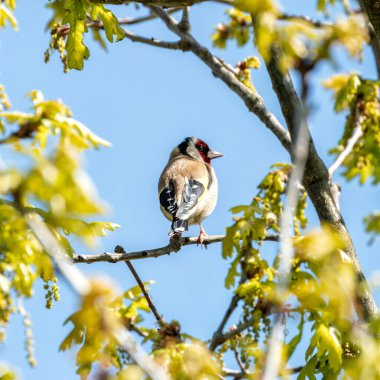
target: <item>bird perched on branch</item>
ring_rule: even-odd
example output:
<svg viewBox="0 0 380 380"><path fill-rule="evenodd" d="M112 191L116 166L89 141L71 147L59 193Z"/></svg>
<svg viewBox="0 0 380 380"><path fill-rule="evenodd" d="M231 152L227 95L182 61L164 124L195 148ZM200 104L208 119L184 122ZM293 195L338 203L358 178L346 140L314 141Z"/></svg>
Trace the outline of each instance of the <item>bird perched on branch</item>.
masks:
<svg viewBox="0 0 380 380"><path fill-rule="evenodd" d="M203 228L201 223L214 209L217 201L218 185L216 176L214 170L211 165L211 160L223 156L223 154L211 150L205 142L195 137L187 137L184 141L172 150L169 160L160 177L158 187L158 191L161 210L165 217L172 222L171 229L169 233L171 240L175 236L181 236L182 232L187 231L189 225L198 224L200 228L198 240L198 244L203 244L204 237L207 235Z"/></svg>

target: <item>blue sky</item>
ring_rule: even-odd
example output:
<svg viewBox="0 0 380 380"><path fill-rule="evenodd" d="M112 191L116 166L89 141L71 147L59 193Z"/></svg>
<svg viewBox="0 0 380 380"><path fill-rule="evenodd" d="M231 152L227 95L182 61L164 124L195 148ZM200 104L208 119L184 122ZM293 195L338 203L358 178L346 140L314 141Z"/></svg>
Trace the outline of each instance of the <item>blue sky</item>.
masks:
<svg viewBox="0 0 380 380"><path fill-rule="evenodd" d="M197 136L207 141L212 148L224 153L225 157L214 161L220 188L217 208L203 225L209 234L221 234L231 222L230 208L235 205L249 203L256 192L256 187L273 163L289 160L278 142L253 114L249 113L240 99L221 82L212 76L208 68L191 54L149 47L125 40L109 46L107 54L86 38L92 54L83 71L64 74L57 55L47 65L43 63L43 54L49 43L49 34L44 30L49 14L44 1L19 0L16 15L20 24L20 32L8 29L0 33L0 83L4 84L15 108L26 110L30 105L23 95L32 89L41 89L47 98L60 98L73 109L74 117L89 126L95 133L112 142L113 147L86 154L86 167L94 181L102 198L108 203L110 211L106 218L123 226L102 240L96 249L77 247L87 253L111 250L119 243L128 251L158 247L166 244L169 224L160 213L156 189L158 178L172 148L187 136ZM144 280L156 280L150 291L157 307L167 320L175 319L181 322L183 332L205 339L209 338L218 325L231 297L231 292L224 289L223 284L228 265L221 257L220 244L214 244L207 251L191 246L169 256L135 262L135 268ZM45 310L41 283L37 285L35 297L25 305L31 314L36 345L37 368L30 370L25 359L23 326L19 317L14 318L8 331L7 343L0 346L0 358L19 368L24 380L47 379L64 380L75 378L74 353L58 353L58 347L68 330L62 323L76 307L78 299L61 281L61 299L52 310ZM379 209L379 190L369 185L359 186L356 181L348 184L339 179L343 189L341 200L342 213L351 232L365 272L368 276L379 267L379 240L369 247L362 223L363 217L374 209ZM333 163L327 152L341 135L344 115L333 115L331 95L320 86L320 81L334 73L333 66L323 63L311 79L313 84L312 101L316 109L309 122L317 148L328 164ZM191 17L194 35L206 46L211 47L210 36L214 25L223 20L224 7L215 3L192 7ZM89 275L98 274L111 277L122 290L136 285L124 264L99 264L79 266ZM281 119L279 107L266 72L264 68L252 73L254 84L269 109ZM366 49L362 65L349 59L345 53L339 50L335 52L341 70L345 72L356 70L371 78L376 77L373 59ZM133 28L136 33L143 33L148 37L175 38L156 21ZM215 52L233 64L253 53L250 45L241 50L230 44L228 50ZM299 2L296 12L314 14L314 2ZM314 211L309 207L310 227L318 225ZM269 242L264 252L274 253L277 246ZM132 15L134 11L130 5L120 16ZM4 161L12 159L5 150L0 153ZM192 226L189 235L198 235L198 229ZM291 0L283 2L293 14Z"/></svg>

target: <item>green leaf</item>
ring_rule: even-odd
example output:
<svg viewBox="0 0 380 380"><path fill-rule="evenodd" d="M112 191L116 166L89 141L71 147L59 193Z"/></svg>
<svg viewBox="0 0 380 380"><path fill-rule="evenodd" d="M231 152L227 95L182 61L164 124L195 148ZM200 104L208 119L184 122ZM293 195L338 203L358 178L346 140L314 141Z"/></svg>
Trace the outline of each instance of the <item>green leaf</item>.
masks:
<svg viewBox="0 0 380 380"><path fill-rule="evenodd" d="M90 55L89 49L87 47L83 42L83 34L87 32L88 30L86 23L86 9L87 1L79 0L67 0L65 3L65 9L67 13L63 19L63 23L69 23L70 28L66 43L67 59L68 68L73 69L82 70L84 65L84 59L88 59Z"/></svg>
<svg viewBox="0 0 380 380"><path fill-rule="evenodd" d="M318 359L317 355L314 355L303 367L299 374L297 378L297 380L304 380L307 378L310 380L316 380L316 378L314 374L316 368L317 362L318 364Z"/></svg>
<svg viewBox="0 0 380 380"><path fill-rule="evenodd" d="M94 20L98 18L102 21L105 33L107 38L110 42L114 42L114 36L116 36L116 41L119 41L125 38L125 34L123 29L119 26L118 20L113 13L109 10L104 8L104 6L100 4L92 4L92 11L90 17Z"/></svg>

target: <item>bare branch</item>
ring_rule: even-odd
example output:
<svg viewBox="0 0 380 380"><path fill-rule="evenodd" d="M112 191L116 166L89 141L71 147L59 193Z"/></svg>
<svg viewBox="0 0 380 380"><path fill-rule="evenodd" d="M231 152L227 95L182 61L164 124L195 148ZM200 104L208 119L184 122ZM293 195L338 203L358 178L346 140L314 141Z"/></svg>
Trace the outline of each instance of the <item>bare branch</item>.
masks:
<svg viewBox="0 0 380 380"><path fill-rule="evenodd" d="M226 377L233 377L234 379L253 378L260 378L261 373L255 372L246 372L244 373L238 370L234 370L225 368L224 370L223 368L223 375ZM303 365L298 367L286 369L284 371L287 375L299 373L303 369Z"/></svg>
<svg viewBox="0 0 380 380"><path fill-rule="evenodd" d="M138 4L158 6L166 8L181 7L190 6L198 3L207 2L211 0L134 0L133 2ZM90 2L95 3L109 5L119 5L131 2L129 0L90 0Z"/></svg>
<svg viewBox="0 0 380 380"><path fill-rule="evenodd" d="M162 317L159 313L145 287L144 284L133 266L130 262L131 261L127 261L125 262L135 279L144 295L151 310L156 319L159 324L164 323L164 321ZM126 253L123 247L119 246L115 246L115 252L118 253Z"/></svg>
<svg viewBox="0 0 380 380"><path fill-rule="evenodd" d="M182 17L180 23L177 25L185 32L189 32L191 29L189 15L190 11L190 7L184 7ZM169 15L169 12L168 13Z"/></svg>
<svg viewBox="0 0 380 380"><path fill-rule="evenodd" d="M211 341L209 345L209 349L213 352L220 343L222 338L223 338L224 334L222 333L225 326L230 317L236 308L238 304L238 302L240 298L239 296L235 294L232 298L229 306L226 311L220 324L217 329L214 333L212 337Z"/></svg>
<svg viewBox="0 0 380 380"><path fill-rule="evenodd" d="M283 14L278 17L279 20L290 21L302 22L308 24L313 27L320 28L330 27L334 26L334 24L329 22L317 20L307 16L302 15L284 14Z"/></svg>
<svg viewBox="0 0 380 380"><path fill-rule="evenodd" d="M360 111L360 103L358 103L356 107L355 114L354 128L351 136L347 142L347 144L343 151L339 155L329 169L329 174L331 178L335 172L340 166L352 151L355 145L363 134L362 127L363 121L364 119Z"/></svg>
<svg viewBox="0 0 380 380"><path fill-rule="evenodd" d="M233 73L225 67L225 65L206 48L198 43L191 34L182 30L178 25L177 21L169 15L163 9L150 5L149 8L160 18L161 18L170 31L176 34L182 39L183 43L187 45L189 50L207 65L212 71L213 75L219 78L234 92L242 99L250 111L257 115L262 122L274 133L286 150L290 152L290 147L291 143L289 134L273 114L268 111L265 106L262 98L256 93L252 91L239 81Z"/></svg>
<svg viewBox="0 0 380 380"><path fill-rule="evenodd" d="M247 370L244 365L241 359L238 351L236 347L235 347L234 351L234 355L237 363L239 367L244 375L247 374Z"/></svg>
<svg viewBox="0 0 380 380"><path fill-rule="evenodd" d="M158 40L154 38L149 38L137 35L125 29L124 28L124 33L126 38L134 42L137 42L146 44L151 46L169 49L174 50L180 50L185 51L186 49L184 45L179 41L175 42Z"/></svg>
<svg viewBox="0 0 380 380"><path fill-rule="evenodd" d="M133 25L152 20L157 19L157 16L154 14L152 13L148 14L149 15L133 18L123 18L118 20L119 25ZM167 12L170 14L172 14L181 10L183 8L172 8L174 9L169 9Z"/></svg>
<svg viewBox="0 0 380 380"><path fill-rule="evenodd" d="M86 263L88 264L96 262L103 262L116 263L122 261L126 261L150 258L155 258L178 251L170 244L166 245L166 246L149 250L138 251L134 252L114 253L107 252L100 254L77 254L73 256L72 261L75 263ZM204 238L204 244L210 244L220 242L224 239L225 235L215 235ZM194 245L198 243L198 237L183 237L180 242L181 246ZM268 235L263 241L278 241L279 237L275 235Z"/></svg>
<svg viewBox="0 0 380 380"><path fill-rule="evenodd" d="M223 333L219 333L218 335L214 335L213 340L213 346L212 348L210 343L210 350L214 351L216 347L220 346L221 345L230 339L238 335L249 327L254 323L254 318L250 318L245 322L238 324L236 328L231 329L227 332Z"/></svg>

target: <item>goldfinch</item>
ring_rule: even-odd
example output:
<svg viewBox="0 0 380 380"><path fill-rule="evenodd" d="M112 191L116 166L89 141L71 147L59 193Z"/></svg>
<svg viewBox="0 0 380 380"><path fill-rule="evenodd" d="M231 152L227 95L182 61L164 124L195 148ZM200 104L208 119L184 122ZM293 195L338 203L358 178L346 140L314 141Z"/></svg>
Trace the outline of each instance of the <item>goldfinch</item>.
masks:
<svg viewBox="0 0 380 380"><path fill-rule="evenodd" d="M202 226L203 220L211 214L215 207L217 201L218 187L217 179L214 170L211 165L211 160L218 157L222 157L224 155L212 150L205 142L195 137L187 137L183 142L173 149L170 155L169 160L159 179L158 190L160 204L160 208L165 217L172 222L169 234L171 238L176 235L188 230L188 225L198 224L200 228L198 243L202 245L204 237L207 235Z"/></svg>

